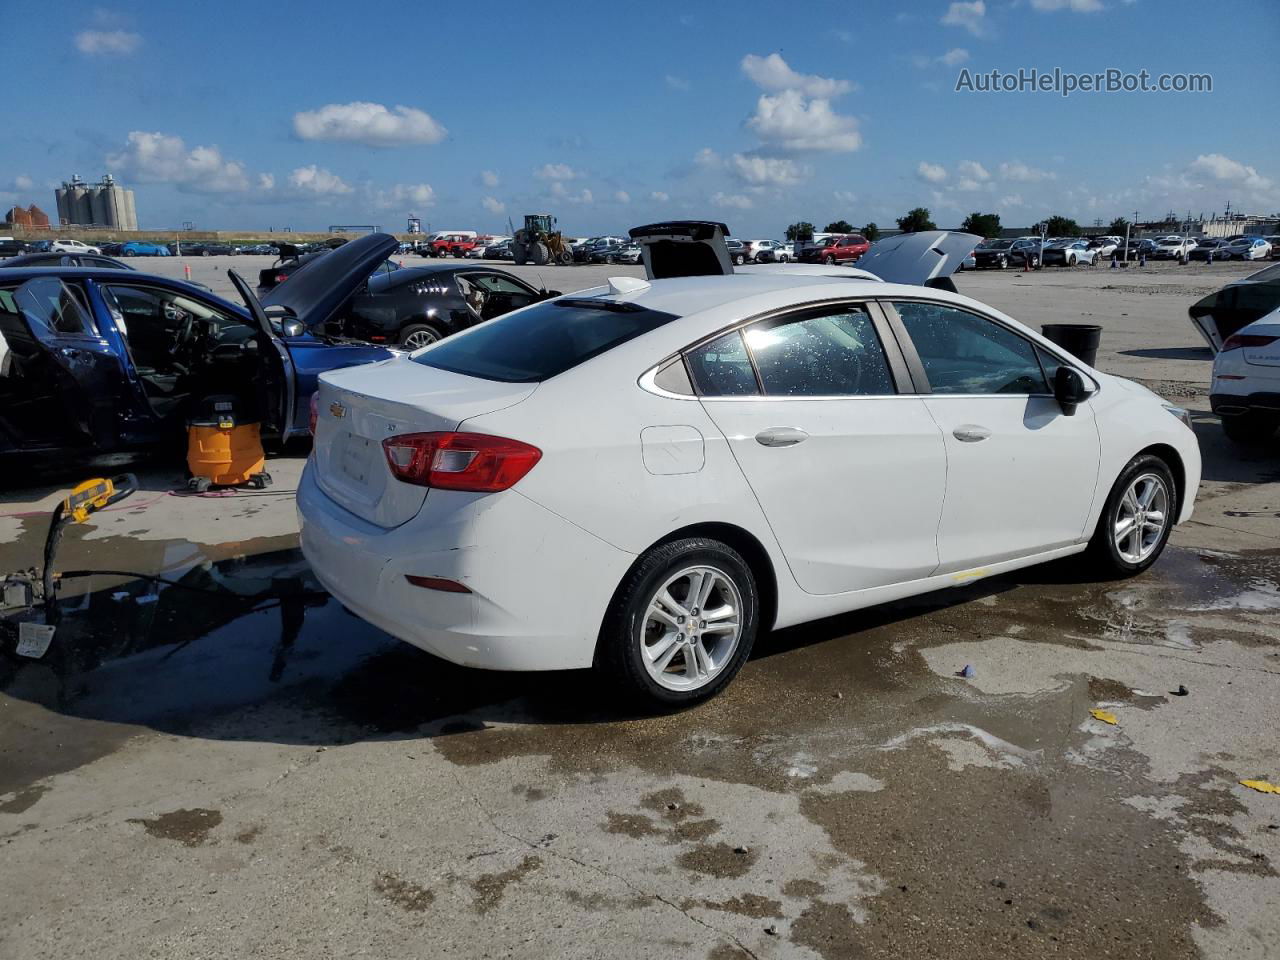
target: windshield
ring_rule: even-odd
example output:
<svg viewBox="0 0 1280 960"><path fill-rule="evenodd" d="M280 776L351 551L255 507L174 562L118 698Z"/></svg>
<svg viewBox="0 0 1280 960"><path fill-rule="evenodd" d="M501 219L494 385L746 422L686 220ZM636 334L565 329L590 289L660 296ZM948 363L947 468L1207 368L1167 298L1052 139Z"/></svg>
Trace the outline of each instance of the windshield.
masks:
<svg viewBox="0 0 1280 960"><path fill-rule="evenodd" d="M555 376L632 339L677 319L673 314L647 310L632 304L584 299L551 300L486 322L463 334L445 340L411 358L416 363L473 377L506 382L539 382Z"/></svg>
<svg viewBox="0 0 1280 960"><path fill-rule="evenodd" d="M1008 240L998 240L990 243L987 249L999 250L1002 249L1008 249L1012 247L1014 241Z"/></svg>

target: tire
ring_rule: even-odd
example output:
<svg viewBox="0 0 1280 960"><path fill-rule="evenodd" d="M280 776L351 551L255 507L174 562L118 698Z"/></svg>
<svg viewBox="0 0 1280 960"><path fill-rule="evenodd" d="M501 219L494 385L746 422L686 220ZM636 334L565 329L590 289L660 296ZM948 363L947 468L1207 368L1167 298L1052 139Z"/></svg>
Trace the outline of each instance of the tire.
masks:
<svg viewBox="0 0 1280 960"><path fill-rule="evenodd" d="M530 245L529 250L529 258L533 264L541 266L548 264L550 257L550 252L546 243L538 241Z"/></svg>
<svg viewBox="0 0 1280 960"><path fill-rule="evenodd" d="M559 259L559 263L562 265L571 265L573 262L573 256L571 252L567 250L561 252Z"/></svg>
<svg viewBox="0 0 1280 960"><path fill-rule="evenodd" d="M779 257L779 263L786 263L790 262L790 256L784 254Z"/></svg>
<svg viewBox="0 0 1280 960"><path fill-rule="evenodd" d="M1172 473L1165 460L1150 454L1140 454L1131 460L1121 472L1109 493L1088 550L1093 569L1106 577L1124 577L1136 575L1150 567L1161 554L1167 542L1180 508ZM1138 534L1118 535L1119 524L1135 516L1135 502L1139 511L1136 515L1139 522L1146 521ZM1157 530L1149 519L1150 514L1159 512L1162 520ZM1130 498L1131 491L1136 492L1136 498ZM1152 487L1157 488L1147 497ZM1123 550L1117 540L1123 541Z"/></svg>
<svg viewBox="0 0 1280 960"><path fill-rule="evenodd" d="M828 255L824 261L827 265L835 265L837 261L834 255Z"/></svg>
<svg viewBox="0 0 1280 960"><path fill-rule="evenodd" d="M412 350L416 350L436 342L444 338L444 334L432 325L423 323L415 323L407 325L401 329L398 342L401 347Z"/></svg>
<svg viewBox="0 0 1280 960"><path fill-rule="evenodd" d="M1070 256L1067 260L1066 266L1073 267L1077 264L1077 260L1075 256Z"/></svg>
<svg viewBox="0 0 1280 960"><path fill-rule="evenodd" d="M1276 431L1277 420L1255 411L1245 413L1232 416L1223 416L1221 420L1224 433L1233 443L1243 446L1257 446L1269 441Z"/></svg>
<svg viewBox="0 0 1280 960"><path fill-rule="evenodd" d="M207 250L203 250L205 251L201 251L201 256L206 257L212 256L211 255L211 253Z"/></svg>
<svg viewBox="0 0 1280 960"><path fill-rule="evenodd" d="M749 657L758 627L759 599L755 578L743 558L727 544L707 538L689 538L657 546L636 563L621 584L603 624L597 646L595 668L631 699L652 706L687 706L715 696L728 685ZM709 573L713 577L708 602L716 606L717 618L693 621L687 593ZM689 623L736 625L736 633L719 628L702 633L696 626L699 648L709 656L710 669L700 666L707 661L691 652L688 628ZM675 601L675 611L650 616L662 591ZM659 671L645 651L660 648L666 654L667 668ZM736 617L719 612L736 608Z"/></svg>
<svg viewBox="0 0 1280 960"><path fill-rule="evenodd" d="M129 251L124 251L123 256L128 257L133 257L137 255L135 251L131 250L127 250Z"/></svg>

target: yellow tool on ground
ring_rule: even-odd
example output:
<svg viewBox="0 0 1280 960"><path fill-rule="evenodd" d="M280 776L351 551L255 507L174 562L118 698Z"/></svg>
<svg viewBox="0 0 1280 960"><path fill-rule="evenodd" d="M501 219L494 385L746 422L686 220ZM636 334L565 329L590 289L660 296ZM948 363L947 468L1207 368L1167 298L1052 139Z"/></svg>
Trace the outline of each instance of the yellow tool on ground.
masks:
<svg viewBox="0 0 1280 960"><path fill-rule="evenodd" d="M90 514L112 502L118 491L115 480L106 478L95 478L81 483L73 489L63 501L62 515L77 523L84 522ZM124 497L132 492L132 487L137 484L134 480Z"/></svg>

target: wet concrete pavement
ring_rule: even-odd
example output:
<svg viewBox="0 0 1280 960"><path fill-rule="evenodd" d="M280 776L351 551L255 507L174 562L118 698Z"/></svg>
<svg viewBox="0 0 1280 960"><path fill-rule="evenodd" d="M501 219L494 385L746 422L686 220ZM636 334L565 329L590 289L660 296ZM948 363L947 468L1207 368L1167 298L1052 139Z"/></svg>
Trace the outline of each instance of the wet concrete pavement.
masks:
<svg viewBox="0 0 1280 960"><path fill-rule="evenodd" d="M275 460L276 498L171 496L172 472L148 466L140 494L67 534L60 567L162 572L181 587L114 575L69 583L59 639L43 661L0 660L0 957L154 956L779 957L1267 957L1280 955L1280 798L1240 787L1241 778L1280 779L1280 456L1229 448L1191 385L1207 465L1197 513L1152 571L1132 581L1089 583L1071 563L1054 565L770 635L723 697L692 710L666 715L624 715L586 672L510 676L459 669L382 635L322 596L296 549L289 496L298 461ZM0 568L34 562L52 492L9 491L0 518Z"/></svg>

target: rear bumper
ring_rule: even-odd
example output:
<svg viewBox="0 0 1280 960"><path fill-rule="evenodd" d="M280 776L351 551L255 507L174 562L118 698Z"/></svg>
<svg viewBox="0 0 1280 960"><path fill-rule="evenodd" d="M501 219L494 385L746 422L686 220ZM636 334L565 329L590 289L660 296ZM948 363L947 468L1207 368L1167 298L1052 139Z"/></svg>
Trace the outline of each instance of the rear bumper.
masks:
<svg viewBox="0 0 1280 960"><path fill-rule="evenodd" d="M1248 393L1234 394L1220 392L1211 394L1210 401L1212 411L1222 417L1238 416L1253 412L1264 412L1280 419L1280 384L1275 391L1253 391Z"/></svg>
<svg viewBox="0 0 1280 960"><path fill-rule="evenodd" d="M398 528L384 529L368 523L338 505L316 485L310 461L299 485L297 497L302 551L323 586L352 612L390 634L454 663L484 669L528 671L590 667L600 627L615 589L634 559L513 491L486 496L432 490L418 516ZM452 593L412 586L406 575L448 578L468 586L470 593Z"/></svg>

